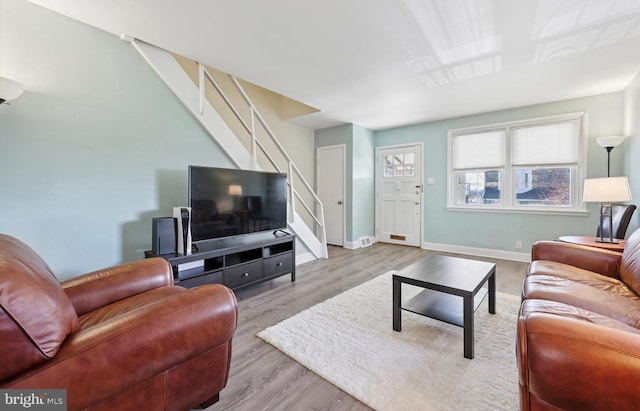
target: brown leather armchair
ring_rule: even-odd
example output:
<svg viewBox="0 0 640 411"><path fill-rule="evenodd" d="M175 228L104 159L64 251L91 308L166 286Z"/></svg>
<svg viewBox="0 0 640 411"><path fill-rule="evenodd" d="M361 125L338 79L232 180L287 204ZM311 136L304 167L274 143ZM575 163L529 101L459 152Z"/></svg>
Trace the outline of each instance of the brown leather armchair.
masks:
<svg viewBox="0 0 640 411"><path fill-rule="evenodd" d="M559 242L544 241L534 244L528 274L523 283L522 296L523 300L518 321L516 353L518 362L521 410L638 410L640 402L640 228L628 238L623 253Z"/></svg>
<svg viewBox="0 0 640 411"><path fill-rule="evenodd" d="M234 294L223 285L206 285L191 289L174 286L171 266L163 259L147 259L94 272L59 283L45 262L25 244L10 236L0 234L0 389L67 389L67 410L187 410L202 404L209 405L217 401L220 392L227 382L230 366L232 337L237 327L237 304Z"/></svg>

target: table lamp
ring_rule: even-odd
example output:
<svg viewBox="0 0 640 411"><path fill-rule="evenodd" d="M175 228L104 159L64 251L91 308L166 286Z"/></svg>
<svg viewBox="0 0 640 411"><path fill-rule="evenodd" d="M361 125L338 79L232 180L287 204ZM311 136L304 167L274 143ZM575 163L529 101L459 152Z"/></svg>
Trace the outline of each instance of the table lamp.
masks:
<svg viewBox="0 0 640 411"><path fill-rule="evenodd" d="M627 177L609 177L605 178L586 179L584 183L583 202L600 202L600 237L595 240L596 242L611 243L618 243L618 240L613 238L613 233L612 202L622 202L631 201L632 199L629 183ZM603 224L606 216L609 220L609 238L604 238L604 228ZM610 211L606 215L604 211L607 206Z"/></svg>

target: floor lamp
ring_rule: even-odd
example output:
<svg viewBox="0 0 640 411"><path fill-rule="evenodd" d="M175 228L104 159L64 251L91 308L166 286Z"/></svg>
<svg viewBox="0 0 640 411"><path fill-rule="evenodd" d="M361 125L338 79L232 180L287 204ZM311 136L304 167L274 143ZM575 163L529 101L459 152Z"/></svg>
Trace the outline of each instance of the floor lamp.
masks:
<svg viewBox="0 0 640 411"><path fill-rule="evenodd" d="M0 77L0 105L6 102L14 99L20 96L24 91L24 87L19 83L13 80L4 77Z"/></svg>
<svg viewBox="0 0 640 411"><path fill-rule="evenodd" d="M606 178L585 179L584 183L583 202L596 202L600 203L600 237L595 240L596 242L609 243L618 243L618 240L613 238L613 233L612 202L626 202L632 200L631 191L627 177L608 177ZM604 224L605 218L608 218L609 224L609 238L604 238ZM605 207L608 207L609 212L605 214Z"/></svg>
<svg viewBox="0 0 640 411"><path fill-rule="evenodd" d="M610 177L610 154L614 147L620 145L624 141L625 137L623 136L608 136L604 137L600 137L596 139L598 145L606 149L607 153L607 177Z"/></svg>

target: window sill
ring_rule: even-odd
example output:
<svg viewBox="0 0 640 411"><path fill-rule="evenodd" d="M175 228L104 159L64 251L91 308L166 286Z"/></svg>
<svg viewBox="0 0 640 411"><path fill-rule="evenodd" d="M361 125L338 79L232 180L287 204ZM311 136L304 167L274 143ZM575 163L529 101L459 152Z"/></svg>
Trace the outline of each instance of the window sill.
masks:
<svg viewBox="0 0 640 411"><path fill-rule="evenodd" d="M463 212L496 213L513 214L525 214L529 215L533 214L540 215L558 215L575 217L576 216L585 217L589 215L588 210L561 210L557 209L551 210L547 210L534 208L528 209L522 209L491 207L458 206L447 206L446 211Z"/></svg>

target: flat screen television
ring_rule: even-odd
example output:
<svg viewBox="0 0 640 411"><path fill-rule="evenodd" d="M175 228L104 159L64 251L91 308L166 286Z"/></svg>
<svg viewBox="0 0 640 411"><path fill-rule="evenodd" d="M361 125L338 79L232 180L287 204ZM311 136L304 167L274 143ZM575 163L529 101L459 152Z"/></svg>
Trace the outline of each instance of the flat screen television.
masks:
<svg viewBox="0 0 640 411"><path fill-rule="evenodd" d="M283 173L196 166L191 165L189 169L189 205L192 211L191 222L192 239L195 243L220 238L273 230L285 229L287 225L287 175Z"/></svg>

